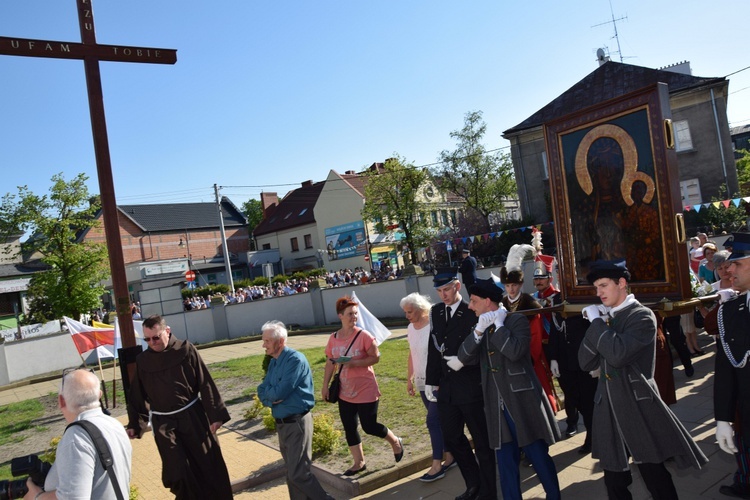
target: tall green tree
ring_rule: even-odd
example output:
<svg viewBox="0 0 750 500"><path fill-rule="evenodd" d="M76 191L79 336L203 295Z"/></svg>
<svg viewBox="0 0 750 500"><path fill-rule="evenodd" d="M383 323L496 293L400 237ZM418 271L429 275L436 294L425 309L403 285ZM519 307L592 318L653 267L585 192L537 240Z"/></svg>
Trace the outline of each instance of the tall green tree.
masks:
<svg viewBox="0 0 750 500"><path fill-rule="evenodd" d="M737 173L740 190L739 196L744 197L750 195L750 151L743 149L736 151L743 155L742 157L736 160Z"/></svg>
<svg viewBox="0 0 750 500"><path fill-rule="evenodd" d="M464 200L468 208L478 211L483 216L486 231L490 229L490 214L503 211L503 197L515 197L517 190L513 168L509 155L498 152L489 153L482 142L486 131L486 123L482 120L482 111L471 111L465 115L463 128L450 133L451 137L456 140L456 148L452 151L444 151L440 153L440 165L433 170L433 174L440 182L441 189L452 192Z"/></svg>
<svg viewBox="0 0 750 500"><path fill-rule="evenodd" d="M248 222L248 231L251 235L255 227L261 222L263 216L262 203L258 200L252 198L242 204L241 209Z"/></svg>
<svg viewBox="0 0 750 500"><path fill-rule="evenodd" d="M14 228L33 234L23 245L24 252L38 256L50 269L33 275L28 290L30 297L30 320L41 321L61 318L63 315L78 319L80 315L98 307L104 290L102 283L109 275L109 270L106 245L78 241L78 236L99 224L95 217L100 207L99 197L91 197L86 184L87 176L80 174L68 183L61 173L52 177L52 186L48 194L39 196L29 191L26 186L19 187L17 194L7 194L3 197L0 212L4 228Z"/></svg>
<svg viewBox="0 0 750 500"><path fill-rule="evenodd" d="M417 251L428 244L430 233L426 220L418 214L426 212L427 204L421 200L420 189L427 178L428 174L425 170L417 168L400 157L396 156L386 160L382 170L370 170L365 173L365 204L361 214L364 220L376 221L376 230L381 233L387 232L386 226L397 224L405 235L404 240L408 247L412 263L417 263Z"/></svg>
<svg viewBox="0 0 750 500"><path fill-rule="evenodd" d="M248 201L243 203L241 209L248 222L248 233L250 240L251 249L255 250L255 241L252 236L255 228L262 221L263 215L262 203L259 200L250 198Z"/></svg>

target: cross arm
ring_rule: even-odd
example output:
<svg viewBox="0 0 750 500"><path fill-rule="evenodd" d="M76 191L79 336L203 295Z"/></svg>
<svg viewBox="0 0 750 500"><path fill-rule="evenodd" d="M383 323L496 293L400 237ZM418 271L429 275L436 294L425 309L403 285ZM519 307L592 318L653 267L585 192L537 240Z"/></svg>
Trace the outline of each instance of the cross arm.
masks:
<svg viewBox="0 0 750 500"><path fill-rule="evenodd" d="M177 51L172 49L151 48L97 44L93 45L80 43L27 39L22 38L0 37L0 55L9 55L33 57L41 57L71 59L83 59L89 57L102 61L131 62L161 64L175 64L177 59Z"/></svg>

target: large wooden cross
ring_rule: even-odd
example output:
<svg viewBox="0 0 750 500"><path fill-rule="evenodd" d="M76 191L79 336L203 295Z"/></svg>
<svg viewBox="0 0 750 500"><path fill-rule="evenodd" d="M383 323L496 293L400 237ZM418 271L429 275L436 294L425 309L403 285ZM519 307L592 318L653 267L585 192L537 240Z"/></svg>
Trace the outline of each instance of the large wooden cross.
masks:
<svg viewBox="0 0 750 500"><path fill-rule="evenodd" d="M76 0L82 43L77 43L0 37L0 55L6 55L76 59L82 59L84 63L97 169L102 205L105 231L115 298L115 304L121 331L123 347L130 348L136 345L130 306L130 300L120 236L116 201L112 173L99 65L100 60L108 61L171 64L176 63L176 50L96 44L92 5L90 0Z"/></svg>

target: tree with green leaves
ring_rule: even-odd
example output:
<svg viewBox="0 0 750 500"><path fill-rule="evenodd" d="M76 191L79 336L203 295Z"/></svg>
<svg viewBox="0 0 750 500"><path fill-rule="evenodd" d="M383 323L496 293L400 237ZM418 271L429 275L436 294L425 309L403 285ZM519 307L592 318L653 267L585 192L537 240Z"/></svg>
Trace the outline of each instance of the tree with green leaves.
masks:
<svg viewBox="0 0 750 500"><path fill-rule="evenodd" d="M95 218L100 208L99 197L91 197L86 184L87 176L81 174L67 183L61 173L52 177L52 184L49 194L41 196L31 193L26 186L19 187L17 194L7 194L1 199L0 212L4 231L11 228L33 234L22 246L25 254L38 256L49 269L32 275L27 294L31 297L29 320L37 322L59 319L64 315L77 319L83 314L99 307L104 289L102 282L109 277L108 256L106 246L100 243L80 242L78 238L89 229L97 227L99 223Z"/></svg>
<svg viewBox="0 0 750 500"><path fill-rule="evenodd" d="M412 262L417 263L417 250L426 246L430 237L430 230L426 219L418 215L427 211L427 205L421 198L420 189L427 179L428 173L423 169L419 169L396 155L386 161L381 169L368 170L365 174L365 204L361 214L364 220L376 221L376 230L380 233L385 233L387 226L397 224L404 233L404 241L408 247Z"/></svg>
<svg viewBox="0 0 750 500"><path fill-rule="evenodd" d="M255 227L262 221L263 215L262 203L258 200L252 198L242 204L241 209L247 219L248 225L248 231L251 235Z"/></svg>
<svg viewBox="0 0 750 500"><path fill-rule="evenodd" d="M741 149L736 152L739 153L743 156L736 160L737 173L740 190L739 196L745 197L750 195L750 151L745 149Z"/></svg>
<svg viewBox="0 0 750 500"><path fill-rule="evenodd" d="M252 236L255 228L263 220L263 210L261 202L258 200L252 198L243 203L241 209L247 220L248 224L248 233L250 240L251 249L255 250L255 241Z"/></svg>
<svg viewBox="0 0 750 500"><path fill-rule="evenodd" d="M517 188L512 163L509 155L498 152L488 152L482 142L486 131L486 123L482 120L482 111L473 111L466 114L463 129L450 132L450 136L457 142L455 151L444 151L440 153L440 165L434 169L433 174L439 181L442 190L451 192L463 199L467 207L480 213L485 222L485 230L490 230L490 214L503 211L503 197L516 197Z"/></svg>

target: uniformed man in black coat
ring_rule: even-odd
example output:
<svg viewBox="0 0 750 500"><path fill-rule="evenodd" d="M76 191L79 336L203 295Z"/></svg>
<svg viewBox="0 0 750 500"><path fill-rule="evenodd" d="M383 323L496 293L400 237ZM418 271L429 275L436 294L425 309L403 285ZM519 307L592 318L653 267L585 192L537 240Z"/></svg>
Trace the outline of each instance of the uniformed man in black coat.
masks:
<svg viewBox="0 0 750 500"><path fill-rule="evenodd" d="M463 287L467 289L477 281L477 262L475 258L471 256L469 248L463 248L462 253L463 259L460 265L460 271Z"/></svg>
<svg viewBox="0 0 750 500"><path fill-rule="evenodd" d="M441 427L446 449L452 453L465 481L467 490L455 500L497 499L495 456L494 451L490 449L483 403L479 365L470 365L455 369L448 364L456 362L459 349L466 337L473 334L473 328L477 321L476 315L470 310L460 294L461 286L454 268L439 269L432 282L442 302L433 306L430 313L431 330L429 344L425 391L428 398L436 395ZM474 443L476 458L464 433L464 424L468 428Z"/></svg>
<svg viewBox="0 0 750 500"><path fill-rule="evenodd" d="M567 426L565 434L569 438L577 432L578 414L582 415L585 428L587 432L583 445L577 452L581 454L591 453L592 436L591 432L593 419L594 401L598 380L591 373L582 369L578 360L579 349L588 328L588 322L579 315L574 315L564 318L560 315L556 314L551 328L548 349L550 364L550 369L554 377L558 378L559 383L565 397L566 422ZM552 296L550 305L558 305L562 303L561 295L557 294Z"/></svg>
<svg viewBox="0 0 750 500"><path fill-rule="evenodd" d="M750 234L738 233L734 235L733 252L728 259L730 265L728 269L733 278L733 287L744 292L740 295L723 303L719 309L717 318L719 327L718 350L716 358L714 388L714 407L716 423L716 438L721 449L736 456L738 468L734 475L732 485L724 485L720 487L720 492L726 495L741 498L750 498L750 472L747 467L750 456L750 363L750 334L747 325L750 320L750 273Z"/></svg>

